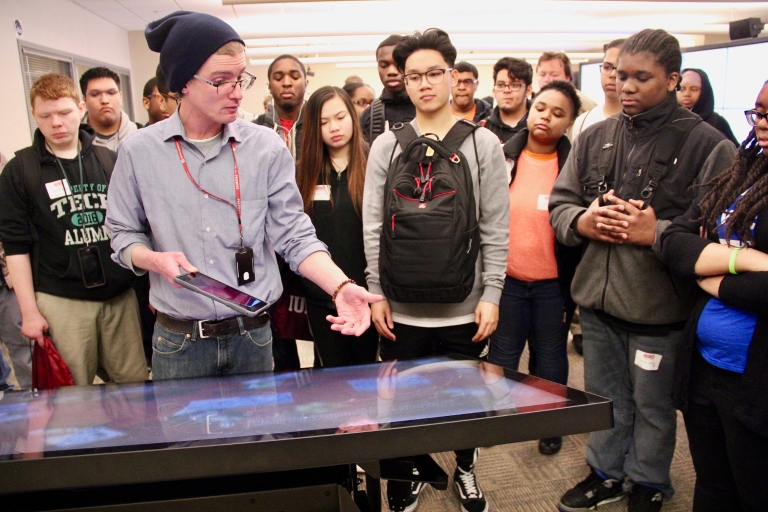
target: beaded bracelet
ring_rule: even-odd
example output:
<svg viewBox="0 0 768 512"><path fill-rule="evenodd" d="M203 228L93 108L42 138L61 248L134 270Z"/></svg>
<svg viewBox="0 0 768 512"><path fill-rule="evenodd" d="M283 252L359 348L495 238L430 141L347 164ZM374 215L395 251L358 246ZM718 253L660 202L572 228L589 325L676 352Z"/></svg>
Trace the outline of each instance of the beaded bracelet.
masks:
<svg viewBox="0 0 768 512"><path fill-rule="evenodd" d="M337 296L339 292L345 285L350 284L356 284L356 282L352 279L348 279L343 281L337 286L332 295L332 301L335 303Z"/></svg>
<svg viewBox="0 0 768 512"><path fill-rule="evenodd" d="M740 246L736 246L738 247L734 247L730 256L729 263L729 272L734 275L738 273L735 268L737 253L743 248Z"/></svg>

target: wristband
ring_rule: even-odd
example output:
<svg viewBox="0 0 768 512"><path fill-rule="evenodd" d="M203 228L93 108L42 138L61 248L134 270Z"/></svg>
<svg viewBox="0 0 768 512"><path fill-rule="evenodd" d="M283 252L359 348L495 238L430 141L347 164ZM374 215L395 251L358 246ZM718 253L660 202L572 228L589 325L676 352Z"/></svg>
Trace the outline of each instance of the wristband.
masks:
<svg viewBox="0 0 768 512"><path fill-rule="evenodd" d="M332 301L335 303L337 296L339 292L345 285L350 284L356 284L356 282L352 279L346 279L339 284L334 291L332 295Z"/></svg>
<svg viewBox="0 0 768 512"><path fill-rule="evenodd" d="M729 261L729 272L734 275L738 273L735 268L735 267L736 260L738 252L743 248L740 246L733 248Z"/></svg>

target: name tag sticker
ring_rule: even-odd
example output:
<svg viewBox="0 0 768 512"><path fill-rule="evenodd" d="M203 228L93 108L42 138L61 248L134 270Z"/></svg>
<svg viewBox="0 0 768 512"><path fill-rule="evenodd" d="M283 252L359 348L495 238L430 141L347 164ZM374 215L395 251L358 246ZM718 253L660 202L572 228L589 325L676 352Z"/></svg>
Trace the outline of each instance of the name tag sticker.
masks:
<svg viewBox="0 0 768 512"><path fill-rule="evenodd" d="M71 189L66 179L58 180L51 182L45 184L48 194L50 199L57 199L63 197L68 194L71 195L72 193Z"/></svg>
<svg viewBox="0 0 768 512"><path fill-rule="evenodd" d="M653 354L644 352L637 349L634 364L643 369L649 371L655 371L659 369L660 363L663 355L657 354Z"/></svg>
<svg viewBox="0 0 768 512"><path fill-rule="evenodd" d="M538 204L537 209L545 211L548 210L549 195L547 194L540 194L538 197Z"/></svg>
<svg viewBox="0 0 768 512"><path fill-rule="evenodd" d="M318 185L315 187L315 191L313 201L330 201L330 185Z"/></svg>

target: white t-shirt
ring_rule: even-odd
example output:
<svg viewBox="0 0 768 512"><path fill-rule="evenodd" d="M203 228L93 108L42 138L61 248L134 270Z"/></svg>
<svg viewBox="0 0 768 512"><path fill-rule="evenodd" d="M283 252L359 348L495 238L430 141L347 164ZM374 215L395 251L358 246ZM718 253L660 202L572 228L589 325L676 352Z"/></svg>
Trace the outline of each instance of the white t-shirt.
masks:
<svg viewBox="0 0 768 512"><path fill-rule="evenodd" d="M580 133L590 126L606 119L604 111L604 104L600 104L585 112L577 117L572 128L571 140L574 144Z"/></svg>

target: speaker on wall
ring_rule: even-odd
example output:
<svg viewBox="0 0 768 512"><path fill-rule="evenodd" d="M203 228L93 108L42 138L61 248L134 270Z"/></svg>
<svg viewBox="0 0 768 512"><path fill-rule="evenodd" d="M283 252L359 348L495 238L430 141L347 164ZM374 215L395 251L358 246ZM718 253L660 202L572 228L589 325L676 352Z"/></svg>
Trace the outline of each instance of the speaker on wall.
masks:
<svg viewBox="0 0 768 512"><path fill-rule="evenodd" d="M734 40L757 37L764 27L764 25L760 18L747 18L747 19L735 21L729 23L729 32L730 40Z"/></svg>

